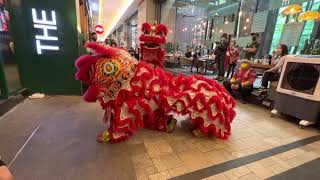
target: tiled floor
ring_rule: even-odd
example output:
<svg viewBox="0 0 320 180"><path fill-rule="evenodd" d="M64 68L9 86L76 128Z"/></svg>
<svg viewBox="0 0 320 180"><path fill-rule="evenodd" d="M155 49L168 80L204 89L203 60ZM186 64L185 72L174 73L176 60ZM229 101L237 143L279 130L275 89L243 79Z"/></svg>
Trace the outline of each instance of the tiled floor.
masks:
<svg viewBox="0 0 320 180"><path fill-rule="evenodd" d="M103 113L98 104L87 104L79 97L68 97L61 96L37 100L27 100L10 112L0 118L0 153L6 162L10 162L35 129L39 128L13 163L11 168L17 179L22 179L28 175L31 179L75 179L79 180L86 179L125 179L157 180L174 178L178 179L185 175L191 179L219 179L223 180L244 179L252 180L269 178L320 157L320 141L316 141L297 146L278 154L274 155L272 149L310 137L316 136L320 133L314 128L299 129L296 122L291 122L278 118L271 117L269 111L254 105L239 103L237 107L237 116L232 126L233 133L229 140L223 141L212 137L206 138L196 138L191 135L188 124L184 121L180 121L174 133L170 134L157 132L143 129L137 133L129 140L120 144L99 144L95 142L95 134L104 128L100 121ZM243 163L246 159L242 160L240 165L237 159L263 152L268 155L270 149L270 155L251 163ZM227 164L221 169L216 169L222 163ZM227 163L234 160L234 164Z"/></svg>

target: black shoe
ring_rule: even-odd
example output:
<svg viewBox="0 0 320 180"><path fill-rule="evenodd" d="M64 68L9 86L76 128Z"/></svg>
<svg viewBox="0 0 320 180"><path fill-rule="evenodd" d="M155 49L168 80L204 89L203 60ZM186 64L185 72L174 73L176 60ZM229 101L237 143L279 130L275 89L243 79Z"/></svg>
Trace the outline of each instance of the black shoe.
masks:
<svg viewBox="0 0 320 180"><path fill-rule="evenodd" d="M240 98L240 102L243 104L247 104L249 102L244 98Z"/></svg>
<svg viewBox="0 0 320 180"><path fill-rule="evenodd" d="M267 91L267 88L266 88L262 86L261 86L257 89L262 92L264 91Z"/></svg>

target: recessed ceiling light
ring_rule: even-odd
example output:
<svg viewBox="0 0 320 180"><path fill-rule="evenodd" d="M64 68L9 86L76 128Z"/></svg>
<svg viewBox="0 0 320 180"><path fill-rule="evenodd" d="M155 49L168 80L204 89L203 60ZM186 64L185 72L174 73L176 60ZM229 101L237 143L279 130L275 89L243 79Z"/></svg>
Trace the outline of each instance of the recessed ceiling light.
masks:
<svg viewBox="0 0 320 180"><path fill-rule="evenodd" d="M93 11L98 11L99 9L99 5L96 3L91 3L91 7Z"/></svg>

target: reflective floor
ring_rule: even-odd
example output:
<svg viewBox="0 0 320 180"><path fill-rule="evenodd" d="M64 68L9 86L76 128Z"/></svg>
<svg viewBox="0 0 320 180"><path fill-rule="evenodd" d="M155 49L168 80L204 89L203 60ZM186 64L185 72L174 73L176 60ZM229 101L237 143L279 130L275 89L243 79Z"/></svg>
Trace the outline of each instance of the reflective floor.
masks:
<svg viewBox="0 0 320 180"><path fill-rule="evenodd" d="M28 99L0 118L0 154L5 162L12 163L10 167L17 179L75 179L80 180L84 179L109 180L117 179L121 180L140 179L148 180L173 179L224 179L228 180L239 179L279 179L297 177L297 169L315 164L319 165L320 151L320 140L319 131L315 128L309 128L301 129L297 126L297 122L292 122L279 118L271 117L269 111L254 105L238 103L237 112L238 114L233 124L233 134L227 142L210 137L206 138L196 138L192 136L188 127L181 119L174 133L170 134L142 129L129 140L120 144L100 144L95 141L96 134L104 129L104 125L100 122L103 112L98 104L89 104L83 101L81 97L71 96L56 96L38 100L32 100ZM307 177L306 174L298 173L303 177ZM309 168L311 173L317 169ZM318 179L315 175L311 176Z"/></svg>

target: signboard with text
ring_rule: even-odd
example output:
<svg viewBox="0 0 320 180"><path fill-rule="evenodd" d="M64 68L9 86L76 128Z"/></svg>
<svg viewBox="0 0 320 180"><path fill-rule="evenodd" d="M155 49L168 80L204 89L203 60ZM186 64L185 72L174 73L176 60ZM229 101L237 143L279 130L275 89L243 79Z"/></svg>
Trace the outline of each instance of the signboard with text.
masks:
<svg viewBox="0 0 320 180"><path fill-rule="evenodd" d="M21 79L23 87L27 88L32 92L41 92L49 94L80 94L80 84L74 78L74 63L79 55L78 38L77 26L76 7L75 1L56 0L54 1L32 0L17 0L13 1L9 1L9 9L11 20L12 35L15 42L17 63L19 67Z"/></svg>

